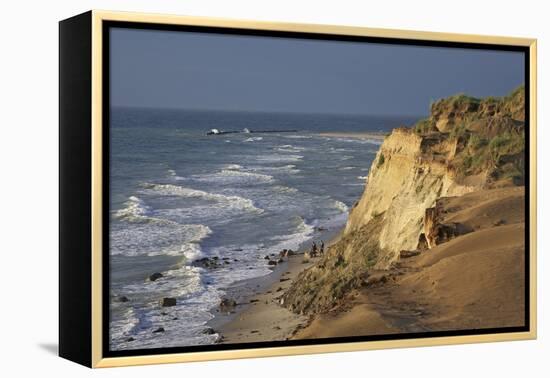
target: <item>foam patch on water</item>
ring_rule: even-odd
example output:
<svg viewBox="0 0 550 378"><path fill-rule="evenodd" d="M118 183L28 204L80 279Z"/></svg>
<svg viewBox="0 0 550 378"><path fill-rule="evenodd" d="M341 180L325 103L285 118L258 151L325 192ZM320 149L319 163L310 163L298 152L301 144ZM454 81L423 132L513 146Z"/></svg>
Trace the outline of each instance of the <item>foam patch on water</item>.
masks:
<svg viewBox="0 0 550 378"><path fill-rule="evenodd" d="M167 220L158 218L152 216L152 211L150 207L146 205L141 199L136 196L130 196L128 200L124 203L125 207L114 212L114 218L134 223L150 223L169 224L174 223Z"/></svg>
<svg viewBox="0 0 550 378"><path fill-rule="evenodd" d="M225 166L224 169L231 170L238 170L242 169L242 166L238 164L229 164Z"/></svg>
<svg viewBox="0 0 550 378"><path fill-rule="evenodd" d="M255 206L252 200L235 195L226 195L208 192L181 186L169 184L144 184L145 191L151 191L157 194L172 196L180 196L186 198L198 198L206 200L213 201L220 203L227 208L260 213L264 211Z"/></svg>
<svg viewBox="0 0 550 378"><path fill-rule="evenodd" d="M203 255L200 246L200 241L212 233L211 229L207 226L200 224L178 224L174 222L169 223L140 223L125 225L121 227L113 226L110 233L110 253L113 255L136 256L142 255L153 256L161 255L199 257Z"/></svg>
<svg viewBox="0 0 550 378"><path fill-rule="evenodd" d="M334 207L344 213L347 213L349 210L348 206L342 202L337 200L334 200L333 203L334 203Z"/></svg>
<svg viewBox="0 0 550 378"><path fill-rule="evenodd" d="M300 170L296 168L296 165L292 164L286 164L288 165L278 166L254 166L246 167L247 171L251 171L256 172L256 171L263 172L267 172L273 174L296 174L300 172Z"/></svg>
<svg viewBox="0 0 550 378"><path fill-rule="evenodd" d="M305 150L306 149L305 147L290 145L286 144L288 145L282 145L275 148L276 151L288 153L298 153Z"/></svg>
<svg viewBox="0 0 550 378"><path fill-rule="evenodd" d="M258 162L270 163L291 162L295 162L300 161L302 160L304 156L300 155L283 155L274 154L270 155L262 155L255 157Z"/></svg>
<svg viewBox="0 0 550 378"><path fill-rule="evenodd" d="M263 137L251 137L246 139L242 142L250 142L259 141L263 140Z"/></svg>
<svg viewBox="0 0 550 378"><path fill-rule="evenodd" d="M236 169L224 169L219 172L208 174L193 175L190 179L200 182L215 182L223 185L248 184L260 183L263 184L272 182L275 179L270 175L258 173L241 171Z"/></svg>

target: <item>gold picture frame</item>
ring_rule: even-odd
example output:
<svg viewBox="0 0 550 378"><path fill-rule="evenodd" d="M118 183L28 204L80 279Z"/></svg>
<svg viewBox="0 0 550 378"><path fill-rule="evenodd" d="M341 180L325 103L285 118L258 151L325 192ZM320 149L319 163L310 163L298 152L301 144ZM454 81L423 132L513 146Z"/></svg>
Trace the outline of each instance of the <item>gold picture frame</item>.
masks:
<svg viewBox="0 0 550 378"><path fill-rule="evenodd" d="M89 179L83 185L90 185L88 205L90 220L79 232L87 232L89 243L81 246L89 252L82 261L72 261L65 249L70 243L61 242L60 296L60 355L93 368L167 363L323 353L411 347L535 339L537 334L536 279L536 215L537 207L536 132L537 98L536 81L537 39L385 29L360 27L252 21L198 17L93 10L83 15L61 22L60 44L61 77L66 74L64 59L74 59L74 54L80 54L83 60L90 59L89 66L90 72L82 93L89 91L88 106L84 101L80 105L83 109L89 106L87 114L71 115L67 109L77 97L61 94L60 109L62 134L69 126L62 123L72 121L89 121L89 128L84 128L83 140L89 141L90 164ZM105 22L121 22L147 24L176 25L283 32L292 32L344 36L385 38L412 41L431 41L489 45L521 46L528 49L529 60L529 106L528 110L530 150L529 179L529 264L529 330L524 332L467 335L421 338L270 347L249 349L223 350L116 357L104 357L104 289L103 284L104 266L102 245L104 228L103 202L105 198L103 176L104 107L103 88L105 81L103 74L104 26ZM78 324L67 326L69 319L78 316L71 298L76 294L73 290L86 290L90 288L90 294L83 294L82 300L90 302L83 308L90 313ZM89 286L81 287L66 270L89 272L78 279L89 279ZM82 194L62 190L61 196L68 202L61 204L62 210ZM61 230L61 239L65 238L71 227L78 227L61 221L64 225ZM76 31L84 31L84 46L75 36ZM72 351L79 345L75 338L88 345L76 353ZM69 80L61 78L61 90L70 85ZM80 48L90 52L82 56ZM85 336L74 333L81 329ZM71 253L75 253L74 245L79 245L74 241ZM67 175L72 173L67 165Z"/></svg>

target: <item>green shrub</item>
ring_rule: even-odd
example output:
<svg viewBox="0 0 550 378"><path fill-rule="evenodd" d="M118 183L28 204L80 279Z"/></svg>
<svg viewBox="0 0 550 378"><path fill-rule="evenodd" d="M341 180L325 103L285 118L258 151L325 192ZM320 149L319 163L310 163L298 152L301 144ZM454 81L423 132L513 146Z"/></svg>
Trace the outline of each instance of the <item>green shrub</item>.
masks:
<svg viewBox="0 0 550 378"><path fill-rule="evenodd" d="M433 120L429 119L428 117L417 122L414 128L414 131L418 134L423 135L428 134L436 130Z"/></svg>
<svg viewBox="0 0 550 378"><path fill-rule="evenodd" d="M377 168L379 168L384 164L385 160L385 158L383 154L381 153L378 160L377 164Z"/></svg>
<svg viewBox="0 0 550 378"><path fill-rule="evenodd" d="M525 146L525 139L523 133L517 134L508 132L496 136L492 138L488 145L489 152L493 161L497 163L501 156L513 154L517 153L524 150Z"/></svg>
<svg viewBox="0 0 550 378"><path fill-rule="evenodd" d="M454 126L452 130L450 131L449 136L452 139L464 139L468 132L464 123L460 123L460 124Z"/></svg>

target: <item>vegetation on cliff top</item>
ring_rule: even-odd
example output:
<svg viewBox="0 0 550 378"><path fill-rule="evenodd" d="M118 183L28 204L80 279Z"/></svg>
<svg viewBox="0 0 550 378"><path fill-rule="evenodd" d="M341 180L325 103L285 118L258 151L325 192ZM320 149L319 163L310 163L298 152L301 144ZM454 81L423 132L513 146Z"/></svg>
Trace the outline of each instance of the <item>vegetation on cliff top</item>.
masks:
<svg viewBox="0 0 550 378"><path fill-rule="evenodd" d="M492 182L511 180L515 184L522 184L524 180L523 157L525 146L525 135L524 124L525 110L524 106L525 90L523 84L506 96L500 98L492 97L481 99L468 96L461 94L437 101L432 104L430 117L419 121L413 126L414 131L421 136L431 136L438 135L456 143L456 150L454 156L448 161L450 168L454 169L458 178L463 178L485 172Z"/></svg>

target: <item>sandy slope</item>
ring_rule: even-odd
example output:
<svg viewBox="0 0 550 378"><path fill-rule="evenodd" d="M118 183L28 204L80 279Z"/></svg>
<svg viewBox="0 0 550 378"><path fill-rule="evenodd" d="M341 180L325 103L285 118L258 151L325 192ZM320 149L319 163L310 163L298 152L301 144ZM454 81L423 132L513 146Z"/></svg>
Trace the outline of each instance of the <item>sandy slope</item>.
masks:
<svg viewBox="0 0 550 378"><path fill-rule="evenodd" d="M294 338L306 338L377 334L381 333L522 326L525 314L524 279L525 259L524 228L524 190L517 187L478 192L446 200L446 220L459 221L472 227L474 231L440 245L415 257L401 260L391 271L373 272L369 287L351 294L348 306L320 316L296 334Z"/></svg>

